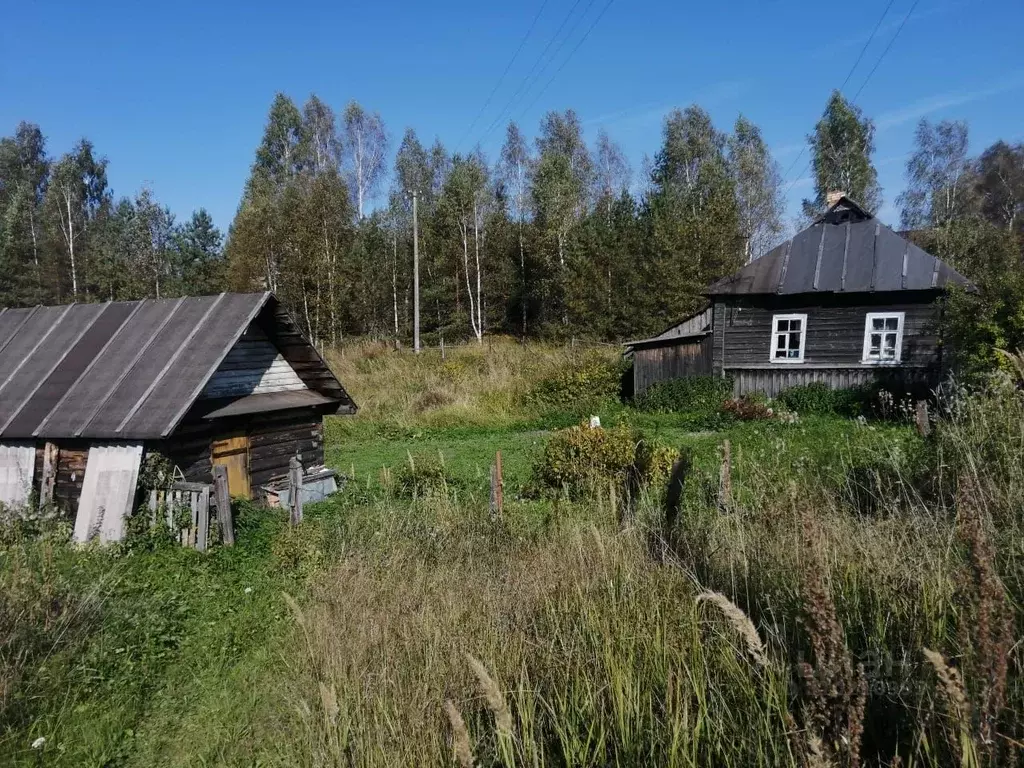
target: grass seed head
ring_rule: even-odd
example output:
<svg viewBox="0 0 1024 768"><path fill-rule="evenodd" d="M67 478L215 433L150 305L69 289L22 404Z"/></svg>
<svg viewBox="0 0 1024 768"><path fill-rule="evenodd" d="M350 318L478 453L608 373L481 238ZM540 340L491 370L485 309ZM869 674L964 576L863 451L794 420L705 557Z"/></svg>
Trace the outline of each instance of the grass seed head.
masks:
<svg viewBox="0 0 1024 768"><path fill-rule="evenodd" d="M715 606L734 628L743 639L748 653L760 668L768 667L768 659L765 647L755 626L747 614L724 595L718 592L707 590L698 595L697 602L708 602Z"/></svg>
<svg viewBox="0 0 1024 768"><path fill-rule="evenodd" d="M471 655L467 654L467 660L478 681L482 693L488 706L492 712L499 732L506 735L511 734L512 728L512 718L504 696L498 685L481 662Z"/></svg>
<svg viewBox="0 0 1024 768"><path fill-rule="evenodd" d="M460 768L474 768L474 758L470 739L467 727L459 711L452 701L446 700L443 705L452 730L453 750Z"/></svg>

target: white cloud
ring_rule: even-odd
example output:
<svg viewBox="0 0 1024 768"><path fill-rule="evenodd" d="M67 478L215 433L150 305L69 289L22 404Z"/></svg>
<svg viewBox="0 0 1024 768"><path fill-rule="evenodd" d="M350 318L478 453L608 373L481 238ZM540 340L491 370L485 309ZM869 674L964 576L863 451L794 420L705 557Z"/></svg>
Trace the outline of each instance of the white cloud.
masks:
<svg viewBox="0 0 1024 768"><path fill-rule="evenodd" d="M913 121L932 113L949 108L979 101L1003 93L1017 89L1024 86L1024 72L994 85L975 90L951 92L932 96L921 99L901 108L882 113L875 120L876 129L881 131Z"/></svg>
<svg viewBox="0 0 1024 768"><path fill-rule="evenodd" d="M583 126L599 126L607 128L615 128L620 131L629 128L642 128L660 124L671 110L693 104L709 109L716 105L736 99L749 87L749 81L730 80L713 84L697 91L695 95L689 98L682 98L672 103L650 102L583 120Z"/></svg>

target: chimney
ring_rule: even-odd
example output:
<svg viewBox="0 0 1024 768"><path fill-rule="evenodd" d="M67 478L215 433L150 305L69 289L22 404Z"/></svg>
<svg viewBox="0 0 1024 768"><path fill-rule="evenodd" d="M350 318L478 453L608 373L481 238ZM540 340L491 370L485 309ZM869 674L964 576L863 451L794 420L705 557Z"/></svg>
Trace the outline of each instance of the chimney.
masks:
<svg viewBox="0 0 1024 768"><path fill-rule="evenodd" d="M833 206L840 200L840 198L846 195L845 191L833 190L827 193L826 198L826 208L830 209Z"/></svg>

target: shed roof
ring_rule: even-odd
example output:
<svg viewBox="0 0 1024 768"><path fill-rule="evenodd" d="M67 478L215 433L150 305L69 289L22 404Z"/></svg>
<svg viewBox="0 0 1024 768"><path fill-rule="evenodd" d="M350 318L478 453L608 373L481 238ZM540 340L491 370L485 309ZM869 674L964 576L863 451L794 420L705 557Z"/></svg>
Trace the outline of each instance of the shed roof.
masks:
<svg viewBox="0 0 1024 768"><path fill-rule="evenodd" d="M969 281L950 266L888 228L852 200L844 196L834 203L823 216L789 240L735 273L712 284L705 293L709 295L840 293L894 291L939 291L954 283L973 288Z"/></svg>
<svg viewBox="0 0 1024 768"><path fill-rule="evenodd" d="M712 308L708 307L704 310L689 317L675 324L656 336L644 339L626 342L624 346L630 348L653 346L679 340L700 338L711 333L712 313Z"/></svg>
<svg viewBox="0 0 1024 768"><path fill-rule="evenodd" d="M177 426L226 355L257 316L283 334L303 339L303 379L309 379L309 387L354 410L354 405L314 348L303 338L271 293L223 295L0 310L0 437L151 439L168 436Z"/></svg>

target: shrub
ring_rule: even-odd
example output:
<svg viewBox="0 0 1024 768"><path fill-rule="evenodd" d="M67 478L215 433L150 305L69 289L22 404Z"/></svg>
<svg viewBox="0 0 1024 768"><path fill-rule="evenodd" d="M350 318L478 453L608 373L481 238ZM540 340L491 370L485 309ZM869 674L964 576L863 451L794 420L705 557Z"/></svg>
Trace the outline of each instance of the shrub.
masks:
<svg viewBox="0 0 1024 768"><path fill-rule="evenodd" d="M669 448L646 441L639 432L625 425L609 428L592 428L584 424L558 431L550 438L533 470L535 485L542 489L565 490L572 496L578 498L609 482L621 485L631 480L642 486L667 479L676 454Z"/></svg>
<svg viewBox="0 0 1024 768"><path fill-rule="evenodd" d="M690 376L681 378L658 382L650 387L634 401L635 407L640 410L652 412L685 412L689 411L706 412L717 411L725 400L729 398L732 392L733 384L732 379L712 376Z"/></svg>
<svg viewBox="0 0 1024 768"><path fill-rule="evenodd" d="M400 495L408 497L427 495L444 491L447 487L457 484L455 478L450 475L441 455L437 454L410 454L407 461L395 474L395 480L396 488Z"/></svg>
<svg viewBox="0 0 1024 768"><path fill-rule="evenodd" d="M559 370L553 375L538 382L529 392L526 398L529 403L550 410L579 410L607 404L618 399L621 385L622 362L612 362L599 354L589 353L574 363Z"/></svg>
<svg viewBox="0 0 1024 768"><path fill-rule="evenodd" d="M841 389L833 389L823 382L815 382L805 385L797 386L784 391L778 396L778 400L788 409L804 415L835 415L854 417L861 414L871 397L871 387L863 386Z"/></svg>
<svg viewBox="0 0 1024 768"><path fill-rule="evenodd" d="M724 414L741 421L760 420L771 419L774 415L774 410L768 404L767 398L763 394L757 393L750 393L739 398L732 398L724 402L721 409Z"/></svg>

